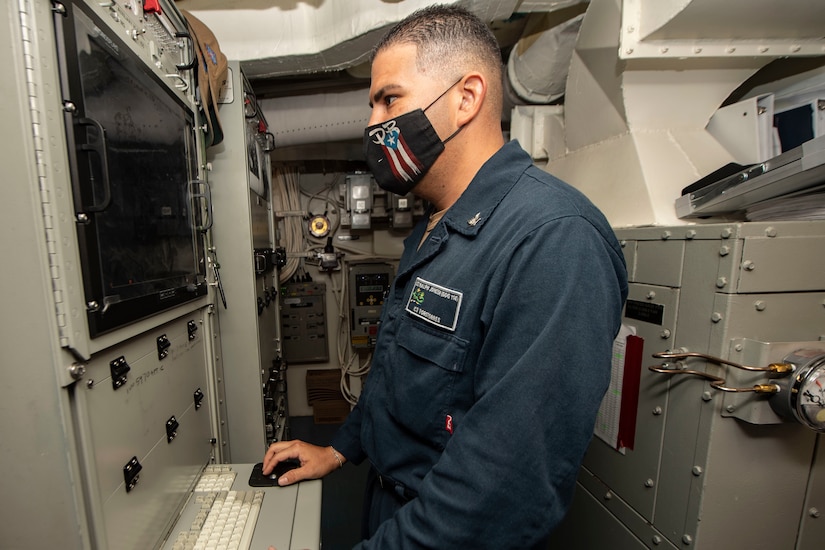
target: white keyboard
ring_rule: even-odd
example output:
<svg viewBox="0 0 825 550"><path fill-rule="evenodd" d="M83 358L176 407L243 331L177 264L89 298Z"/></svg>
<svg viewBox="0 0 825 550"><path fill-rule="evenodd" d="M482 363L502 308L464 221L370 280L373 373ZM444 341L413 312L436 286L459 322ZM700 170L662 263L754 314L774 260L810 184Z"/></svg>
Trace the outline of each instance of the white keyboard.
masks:
<svg viewBox="0 0 825 550"><path fill-rule="evenodd" d="M200 507L188 531L180 532L172 546L172 550L248 550L263 500L264 490L247 490L235 491L229 490L235 478L235 472L218 466L207 468L196 486L193 498L195 505Z"/></svg>
<svg viewBox="0 0 825 550"><path fill-rule="evenodd" d="M230 491L236 477L236 473L230 466L224 465L209 465L204 470L194 490L196 492L203 492Z"/></svg>

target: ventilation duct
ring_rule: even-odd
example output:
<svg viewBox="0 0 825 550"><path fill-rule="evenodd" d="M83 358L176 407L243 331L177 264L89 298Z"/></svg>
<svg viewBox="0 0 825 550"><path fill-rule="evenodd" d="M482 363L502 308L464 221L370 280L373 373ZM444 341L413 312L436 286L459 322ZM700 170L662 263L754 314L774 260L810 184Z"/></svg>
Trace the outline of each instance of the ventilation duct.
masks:
<svg viewBox="0 0 825 550"><path fill-rule="evenodd" d="M554 19L553 14L545 14L541 19L540 27L546 29L539 32L526 34L511 51L507 65L507 82L509 90L516 96L510 98L516 104L521 103L546 104L555 102L564 96L570 60L584 15L580 14L557 25L547 28L546 24Z"/></svg>

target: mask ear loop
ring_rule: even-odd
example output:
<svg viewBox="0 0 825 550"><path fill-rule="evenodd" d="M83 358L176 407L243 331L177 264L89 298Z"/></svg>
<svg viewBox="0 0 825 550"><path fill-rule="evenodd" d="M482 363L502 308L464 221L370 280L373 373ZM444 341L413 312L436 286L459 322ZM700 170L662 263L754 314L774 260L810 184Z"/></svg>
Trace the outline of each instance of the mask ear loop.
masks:
<svg viewBox="0 0 825 550"><path fill-rule="evenodd" d="M456 85L465 77L463 76L445 90L425 108L424 108L422 112L425 112L431 107ZM459 126L452 134L442 141L442 144L446 144L456 136L465 126Z"/></svg>
<svg viewBox="0 0 825 550"><path fill-rule="evenodd" d="M425 112L435 103L439 100L457 84L464 78L463 76L460 78L454 83L445 90L425 108L424 107L423 112Z"/></svg>

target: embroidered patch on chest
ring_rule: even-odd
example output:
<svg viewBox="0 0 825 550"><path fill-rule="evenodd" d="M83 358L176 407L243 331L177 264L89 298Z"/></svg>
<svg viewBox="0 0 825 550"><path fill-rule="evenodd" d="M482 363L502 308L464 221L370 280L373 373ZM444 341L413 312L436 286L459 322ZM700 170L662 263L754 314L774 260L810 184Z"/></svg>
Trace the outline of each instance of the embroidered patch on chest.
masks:
<svg viewBox="0 0 825 550"><path fill-rule="evenodd" d="M463 296L462 292L444 287L417 277L405 308L410 314L438 327L452 331L456 328Z"/></svg>

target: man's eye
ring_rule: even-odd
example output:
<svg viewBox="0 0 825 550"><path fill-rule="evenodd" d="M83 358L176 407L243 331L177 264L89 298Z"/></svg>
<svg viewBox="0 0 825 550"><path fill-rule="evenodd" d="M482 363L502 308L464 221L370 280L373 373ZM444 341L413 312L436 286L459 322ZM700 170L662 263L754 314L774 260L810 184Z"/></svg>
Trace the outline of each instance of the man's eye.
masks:
<svg viewBox="0 0 825 550"><path fill-rule="evenodd" d="M389 96L385 96L384 101L387 106L391 105L397 98L397 96L387 95Z"/></svg>

